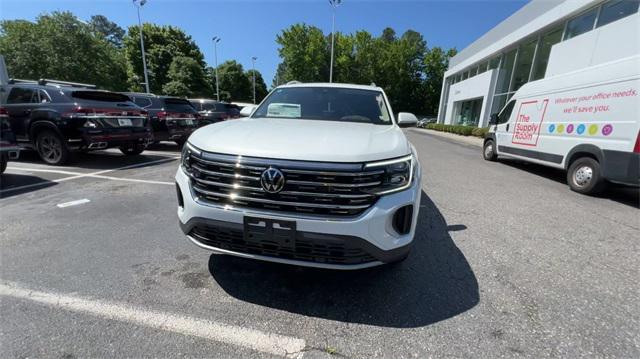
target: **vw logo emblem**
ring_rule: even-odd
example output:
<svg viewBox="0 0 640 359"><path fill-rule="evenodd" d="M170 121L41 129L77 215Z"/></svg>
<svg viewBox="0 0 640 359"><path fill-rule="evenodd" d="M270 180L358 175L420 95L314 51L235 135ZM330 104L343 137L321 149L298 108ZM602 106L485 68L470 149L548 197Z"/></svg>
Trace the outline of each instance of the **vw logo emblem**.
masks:
<svg viewBox="0 0 640 359"><path fill-rule="evenodd" d="M278 169L273 167L268 167L261 175L260 181L263 189L269 193L277 193L281 191L284 187L285 183L285 178L282 172Z"/></svg>

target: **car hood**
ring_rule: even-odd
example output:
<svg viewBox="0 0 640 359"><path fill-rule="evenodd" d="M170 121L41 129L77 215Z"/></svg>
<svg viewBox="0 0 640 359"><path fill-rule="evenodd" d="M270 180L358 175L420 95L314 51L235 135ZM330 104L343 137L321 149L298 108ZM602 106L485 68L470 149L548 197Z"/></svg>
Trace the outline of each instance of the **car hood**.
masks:
<svg viewBox="0 0 640 359"><path fill-rule="evenodd" d="M399 127L390 125L378 125L347 122L288 119L258 118L245 118L217 123L200 128L190 136L189 142L196 147L208 152L256 157L329 162L364 162L399 157L411 153L410 145Z"/></svg>

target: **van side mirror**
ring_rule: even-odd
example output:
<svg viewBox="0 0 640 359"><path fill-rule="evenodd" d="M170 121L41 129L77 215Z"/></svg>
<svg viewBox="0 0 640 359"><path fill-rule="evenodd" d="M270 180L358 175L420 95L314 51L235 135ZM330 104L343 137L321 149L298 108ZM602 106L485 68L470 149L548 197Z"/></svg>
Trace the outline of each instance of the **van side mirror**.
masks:
<svg viewBox="0 0 640 359"><path fill-rule="evenodd" d="M416 126L416 125L418 121L417 117L414 114L405 112L399 112L398 115L397 122L399 127L411 127Z"/></svg>
<svg viewBox="0 0 640 359"><path fill-rule="evenodd" d="M256 106L244 106L240 111L240 117L249 117L253 112L256 108Z"/></svg>
<svg viewBox="0 0 640 359"><path fill-rule="evenodd" d="M489 121L489 125L496 125L498 122L498 115L499 114L495 113L491 115Z"/></svg>

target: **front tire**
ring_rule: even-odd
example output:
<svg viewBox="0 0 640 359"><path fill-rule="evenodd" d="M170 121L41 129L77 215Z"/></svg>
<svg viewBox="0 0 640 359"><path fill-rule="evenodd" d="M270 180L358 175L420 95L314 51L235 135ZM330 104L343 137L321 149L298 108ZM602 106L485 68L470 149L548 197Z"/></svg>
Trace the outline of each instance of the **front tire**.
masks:
<svg viewBox="0 0 640 359"><path fill-rule="evenodd" d="M483 151L483 158L488 161L495 161L497 160L497 156L495 146L495 142L492 140L488 140L484 142Z"/></svg>
<svg viewBox="0 0 640 359"><path fill-rule="evenodd" d="M125 155L130 156L135 156L140 154L144 151L146 147L143 145L135 144L137 145L125 146L119 148L121 152Z"/></svg>
<svg viewBox="0 0 640 359"><path fill-rule="evenodd" d="M67 162L70 156L70 152L61 136L54 132L49 130L44 131L39 133L36 138L36 148L38 153L42 160L51 165L61 165Z"/></svg>
<svg viewBox="0 0 640 359"><path fill-rule="evenodd" d="M601 174L599 162L591 157L583 157L574 161L570 166L567 172L567 182L572 191L578 192L578 193L590 195L599 193L604 189L605 183Z"/></svg>
<svg viewBox="0 0 640 359"><path fill-rule="evenodd" d="M8 163L8 157L6 154L2 153L1 155L0 153L0 174L4 173L7 167Z"/></svg>

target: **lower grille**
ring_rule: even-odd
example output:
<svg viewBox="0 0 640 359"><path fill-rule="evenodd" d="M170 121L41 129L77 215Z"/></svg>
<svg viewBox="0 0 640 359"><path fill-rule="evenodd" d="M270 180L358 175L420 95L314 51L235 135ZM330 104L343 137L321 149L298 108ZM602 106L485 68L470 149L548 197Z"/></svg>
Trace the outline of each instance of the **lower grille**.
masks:
<svg viewBox="0 0 640 359"><path fill-rule="evenodd" d="M190 236L203 244L222 249L243 253L286 259L327 264L360 264L376 261L373 257L344 239L338 238L334 239L304 238L298 235L293 246L284 247L271 240L249 239L245 240L243 231L204 225L197 225L189 232Z"/></svg>

